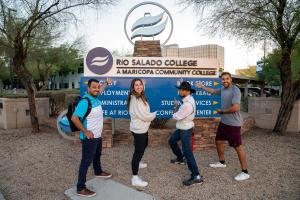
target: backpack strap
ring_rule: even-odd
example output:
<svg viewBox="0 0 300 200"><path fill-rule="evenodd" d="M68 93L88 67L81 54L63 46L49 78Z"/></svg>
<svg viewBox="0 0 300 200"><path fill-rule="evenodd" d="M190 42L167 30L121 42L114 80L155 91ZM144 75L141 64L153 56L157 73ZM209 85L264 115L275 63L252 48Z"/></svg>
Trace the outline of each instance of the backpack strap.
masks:
<svg viewBox="0 0 300 200"><path fill-rule="evenodd" d="M86 99L88 103L88 108L86 112L81 121L84 122L84 121L89 114L90 114L92 107L91 100L89 98L85 97L83 97L83 99L82 97L80 101Z"/></svg>

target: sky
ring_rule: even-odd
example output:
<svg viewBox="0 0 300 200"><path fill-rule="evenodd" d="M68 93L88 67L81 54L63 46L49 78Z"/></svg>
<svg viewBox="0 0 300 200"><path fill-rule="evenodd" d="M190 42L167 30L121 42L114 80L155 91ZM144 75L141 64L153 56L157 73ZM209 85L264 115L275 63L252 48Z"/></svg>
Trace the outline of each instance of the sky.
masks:
<svg viewBox="0 0 300 200"><path fill-rule="evenodd" d="M206 35L197 28L197 23L198 17L192 8L187 8L185 9L172 0L151 0L165 6L171 14L174 22L174 29L171 37L167 44L177 44L181 47L186 47L209 44L217 44L225 48L225 70L235 74L235 69L244 69L251 65L256 65L256 62L263 57L263 51L262 44L255 44L245 45L243 41L239 41L235 38L223 38L220 36L213 37L209 35ZM105 7L98 11L92 10L83 10L79 15L80 20L77 25L70 28L67 34L67 38L84 37L87 51L98 46L107 48L111 51L116 49L121 52L128 51L133 51L133 45L128 41L124 32L124 20L129 10L135 5L145 1L139 0L120 0L117 4L113 6Z"/></svg>

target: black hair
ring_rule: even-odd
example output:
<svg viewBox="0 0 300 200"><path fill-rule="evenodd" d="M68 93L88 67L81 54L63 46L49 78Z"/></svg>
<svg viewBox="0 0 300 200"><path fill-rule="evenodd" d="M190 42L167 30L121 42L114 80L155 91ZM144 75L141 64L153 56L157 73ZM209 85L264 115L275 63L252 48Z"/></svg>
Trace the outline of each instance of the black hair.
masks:
<svg viewBox="0 0 300 200"><path fill-rule="evenodd" d="M222 72L221 77L225 75L229 75L230 78L232 78L232 77L231 73L227 72Z"/></svg>
<svg viewBox="0 0 300 200"><path fill-rule="evenodd" d="M89 79L88 83L88 87L90 87L93 81L94 82L98 83L100 82L96 79L92 78L93 79Z"/></svg>

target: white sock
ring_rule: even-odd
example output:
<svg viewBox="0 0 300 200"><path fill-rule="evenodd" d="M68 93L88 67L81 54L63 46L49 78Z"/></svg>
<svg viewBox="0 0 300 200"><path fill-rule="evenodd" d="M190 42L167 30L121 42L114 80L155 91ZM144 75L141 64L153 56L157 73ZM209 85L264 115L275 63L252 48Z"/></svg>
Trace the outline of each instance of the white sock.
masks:
<svg viewBox="0 0 300 200"><path fill-rule="evenodd" d="M138 175L133 175L132 178L136 180L139 178Z"/></svg>
<svg viewBox="0 0 300 200"><path fill-rule="evenodd" d="M200 175L199 175L195 177L197 178L195 179L200 179Z"/></svg>

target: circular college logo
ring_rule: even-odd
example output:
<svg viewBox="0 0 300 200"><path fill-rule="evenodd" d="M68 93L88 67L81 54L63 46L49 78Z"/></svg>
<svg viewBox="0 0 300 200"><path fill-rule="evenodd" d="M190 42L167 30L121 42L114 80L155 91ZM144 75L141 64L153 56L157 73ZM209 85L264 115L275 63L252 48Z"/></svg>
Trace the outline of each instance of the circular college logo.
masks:
<svg viewBox="0 0 300 200"><path fill-rule="evenodd" d="M96 74L101 75L106 73L112 68L113 62L113 58L111 54L107 49L100 47L96 47L89 51L86 57L85 61L87 66L89 70Z"/></svg>
<svg viewBox="0 0 300 200"><path fill-rule="evenodd" d="M144 38L149 38L154 39L155 36L159 36L159 40L161 40L163 46L167 43L171 36L173 31L173 20L168 10L163 6L155 2L143 2L136 5L127 13L124 23L124 29L126 36L130 43L134 45L134 42L138 39L144 40Z"/></svg>

